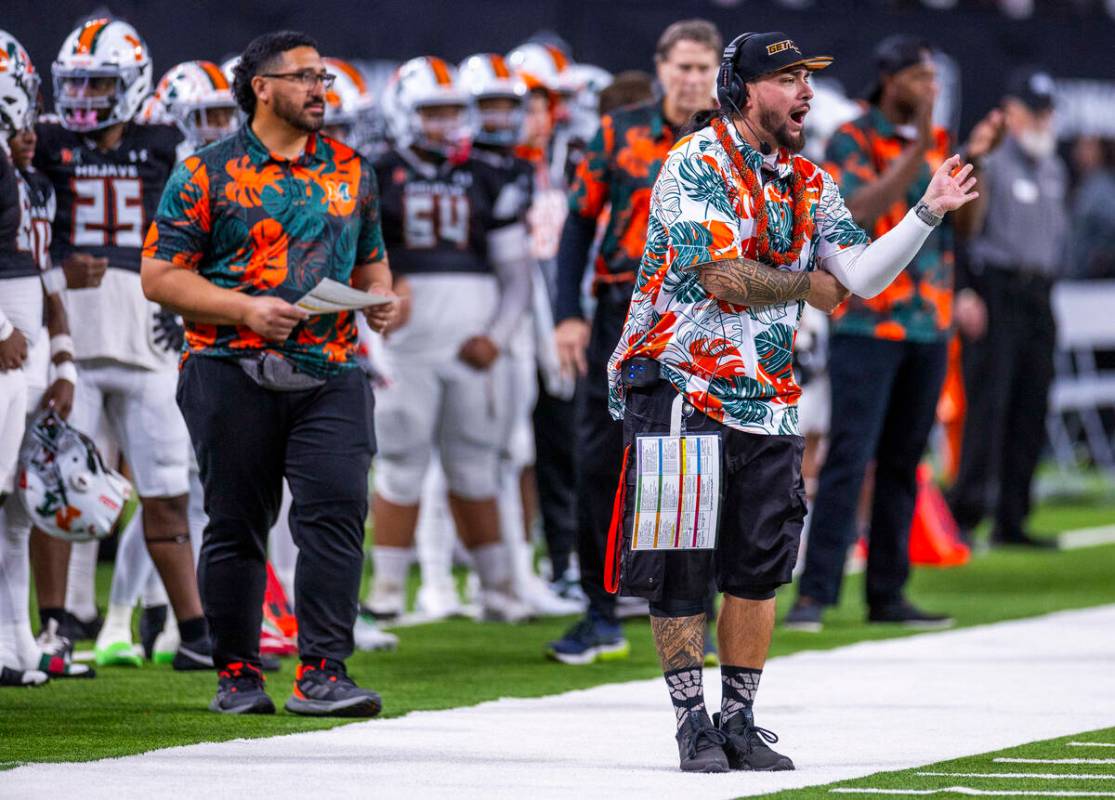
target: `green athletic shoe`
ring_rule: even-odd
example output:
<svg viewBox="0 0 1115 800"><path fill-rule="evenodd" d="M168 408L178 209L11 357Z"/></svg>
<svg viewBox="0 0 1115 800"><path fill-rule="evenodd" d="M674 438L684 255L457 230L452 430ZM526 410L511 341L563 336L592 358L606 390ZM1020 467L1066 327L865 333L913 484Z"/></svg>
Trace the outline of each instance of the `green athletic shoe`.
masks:
<svg viewBox="0 0 1115 800"><path fill-rule="evenodd" d="M115 641L102 646L97 646L94 651L95 657L95 663L98 667L115 666L141 667L143 663L143 657L134 644L129 641Z"/></svg>

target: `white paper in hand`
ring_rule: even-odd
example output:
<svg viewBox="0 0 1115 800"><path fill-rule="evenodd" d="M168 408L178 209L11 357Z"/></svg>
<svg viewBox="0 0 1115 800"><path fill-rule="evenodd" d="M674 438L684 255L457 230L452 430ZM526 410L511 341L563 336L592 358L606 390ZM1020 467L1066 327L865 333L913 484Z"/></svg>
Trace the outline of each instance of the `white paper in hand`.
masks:
<svg viewBox="0 0 1115 800"><path fill-rule="evenodd" d="M362 291L325 277L312 289L293 305L312 314L328 314L380 305L392 302L393 298Z"/></svg>

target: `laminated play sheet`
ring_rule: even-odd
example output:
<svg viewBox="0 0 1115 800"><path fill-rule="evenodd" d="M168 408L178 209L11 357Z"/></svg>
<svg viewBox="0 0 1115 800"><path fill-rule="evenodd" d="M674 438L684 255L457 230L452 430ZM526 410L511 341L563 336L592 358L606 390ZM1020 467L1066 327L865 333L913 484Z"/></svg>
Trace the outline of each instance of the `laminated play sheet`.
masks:
<svg viewBox="0 0 1115 800"><path fill-rule="evenodd" d="M720 500L721 464L719 435L645 435L636 437L636 473L634 525L631 546L633 550L667 550L710 549L715 547Z"/></svg>

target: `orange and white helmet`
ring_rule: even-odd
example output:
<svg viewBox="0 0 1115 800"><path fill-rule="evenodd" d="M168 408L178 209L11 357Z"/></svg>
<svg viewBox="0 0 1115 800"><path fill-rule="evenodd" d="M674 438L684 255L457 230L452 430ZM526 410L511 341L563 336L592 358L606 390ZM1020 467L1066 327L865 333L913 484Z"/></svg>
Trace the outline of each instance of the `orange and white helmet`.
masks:
<svg viewBox="0 0 1115 800"><path fill-rule="evenodd" d="M510 52L507 57L507 63L525 83L529 90L544 89L565 98L571 97L579 87L576 75L571 71L572 61L561 49L553 45L530 42L522 45Z"/></svg>
<svg viewBox="0 0 1115 800"><path fill-rule="evenodd" d="M326 93L326 103L324 121L325 127L339 127L345 129L347 134L365 118L371 110L372 100L365 78L356 66L340 58L326 57L323 62L328 72L333 73L336 77L332 87ZM347 135L343 135L339 138L347 140Z"/></svg>
<svg viewBox="0 0 1115 800"><path fill-rule="evenodd" d="M63 126L71 130L88 132L131 120L140 109L143 101L153 88L152 65L147 47L134 28L126 22L104 18L88 20L67 37L52 67L55 105ZM115 81L114 91L103 93L98 89L98 82Z"/></svg>
<svg viewBox="0 0 1115 800"><path fill-rule="evenodd" d="M495 53L483 53L470 56L460 63L458 72L461 85L473 101L473 110L471 122L473 140L480 143L501 146L514 146L521 138L525 118L527 89L525 82L511 70L502 55ZM483 104L487 100L512 100L515 105L510 109L499 109L485 108Z"/></svg>
<svg viewBox="0 0 1115 800"><path fill-rule="evenodd" d="M91 439L71 426L52 408L40 412L28 425L19 458L18 493L34 524L50 535L73 542L104 539L114 533L132 492L132 486L123 475L107 467Z"/></svg>
<svg viewBox="0 0 1115 800"><path fill-rule="evenodd" d="M7 137L33 126L37 115L40 80L25 49L12 35L0 29L0 131Z"/></svg>
<svg viewBox="0 0 1115 800"><path fill-rule="evenodd" d="M233 86L235 75L235 68L240 60L240 55L236 55L227 59L221 63L220 68L230 86Z"/></svg>
<svg viewBox="0 0 1115 800"><path fill-rule="evenodd" d="M223 138L237 129L239 122L237 114L238 108L228 80L217 65L209 61L199 60L184 62L173 67L160 79L154 94L167 114L182 131L189 145L196 148Z"/></svg>
<svg viewBox="0 0 1115 800"><path fill-rule="evenodd" d="M424 56L409 60L400 66L389 82L384 95L384 109L392 138L396 146L404 148L414 146L448 155L466 146L468 138L467 114L470 103L468 94L459 86L456 68L438 57ZM420 111L431 107L460 107L459 120L423 120Z"/></svg>

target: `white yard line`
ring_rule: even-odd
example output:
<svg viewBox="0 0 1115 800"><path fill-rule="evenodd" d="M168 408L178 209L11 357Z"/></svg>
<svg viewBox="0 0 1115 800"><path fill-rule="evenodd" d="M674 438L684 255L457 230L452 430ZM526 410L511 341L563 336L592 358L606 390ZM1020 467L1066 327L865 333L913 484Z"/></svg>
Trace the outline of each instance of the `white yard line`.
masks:
<svg viewBox="0 0 1115 800"><path fill-rule="evenodd" d="M993 759L994 763L1042 764L1083 765L1092 765L1115 764L1115 758L1076 758L1052 759L1000 757Z"/></svg>
<svg viewBox="0 0 1115 800"><path fill-rule="evenodd" d="M924 796L943 794L956 794L968 796L1033 797L1115 797L1115 792L1076 790L1048 790L984 790L968 787L955 786L930 789L892 789L861 787L846 787L830 789L830 793L887 795Z"/></svg>
<svg viewBox="0 0 1115 800"><path fill-rule="evenodd" d="M1058 544L1060 549L1065 550L1079 549L1115 543L1115 525L1103 526L1065 531L1058 535Z"/></svg>
<svg viewBox="0 0 1115 800"><path fill-rule="evenodd" d="M756 711L758 722L783 737L777 748L796 760L797 772L689 775L678 772L672 715L662 679L615 684L545 698L500 700L468 708L430 712L281 737L194 745L99 762L31 765L0 773L0 797L9 800L41 798L44 785L60 797L120 799L173 791L175 798L213 800L259 797L269 800L315 796L488 800L492 798L646 800L686 797L718 800L862 777L1115 725L1115 703L1109 690L1115 658L1115 605L1006 623L853 645L835 650L804 652L771 660L764 674ZM719 672L706 672L708 706L718 708ZM210 724L216 729L227 721L213 714ZM391 686L378 686L390 705ZM453 680L453 665L446 663L445 680ZM281 704L285 693L272 687Z"/></svg>
<svg viewBox="0 0 1115 800"><path fill-rule="evenodd" d="M944 772L917 772L916 775L921 776L965 778L1008 779L1057 780L1115 780L1115 774L1106 774L1098 773L1090 774L1009 772L997 773L966 773Z"/></svg>
<svg viewBox="0 0 1115 800"><path fill-rule="evenodd" d="M1066 746L1077 747L1110 747L1115 748L1115 743L1107 742L1095 742L1075 741L1066 742Z"/></svg>

